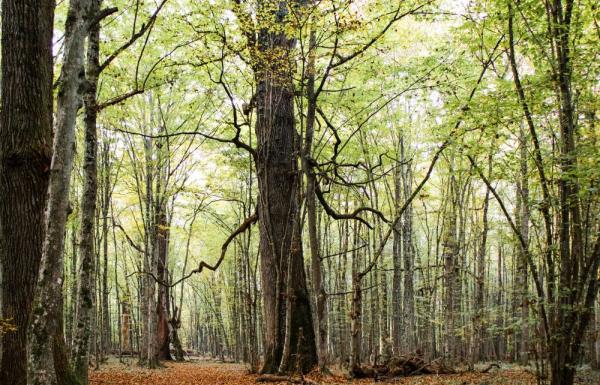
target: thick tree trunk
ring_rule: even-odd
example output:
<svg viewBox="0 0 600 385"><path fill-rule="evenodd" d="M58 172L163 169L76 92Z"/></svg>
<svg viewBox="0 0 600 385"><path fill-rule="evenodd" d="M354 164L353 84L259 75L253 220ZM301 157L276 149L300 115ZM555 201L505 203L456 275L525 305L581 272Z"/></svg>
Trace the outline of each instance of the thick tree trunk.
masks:
<svg viewBox="0 0 600 385"><path fill-rule="evenodd" d="M2 318L10 319L17 330L4 335L2 341L2 358L0 364L0 383L4 385L26 385L27 362L26 339L44 237L44 211L51 155L52 109L52 42L54 2L43 0L2 0L1 64L0 155L0 246L0 261L3 276L1 290Z"/></svg>
<svg viewBox="0 0 600 385"><path fill-rule="evenodd" d="M46 233L44 239L38 282L34 299L32 318L28 340L28 385L58 384L57 372L54 367L53 348L54 336L63 334L60 323L62 311L62 286L64 237L67 215L70 181L74 152L75 127L77 112L81 105L81 95L85 79L83 64L84 54L84 44L88 29L88 22L91 0L72 0L70 4L66 24L64 61L61 72L57 109L57 120L55 132L48 190L48 200L45 216Z"/></svg>
<svg viewBox="0 0 600 385"><path fill-rule="evenodd" d="M300 226L300 187L301 177L298 165L300 143L295 127L295 119L293 102L294 94L289 55L293 42L280 32L274 32L264 29L259 32L259 49L262 58L256 68L257 95L256 99L257 109L256 133L258 142L256 164L259 186L259 199L258 207L260 231L261 279L263 286L263 307L265 324L264 361L262 372L273 373L278 371L282 359L285 336L286 314L291 316L289 332L290 356L296 358L285 367L280 367L285 371L293 371L297 360L300 364L300 370L309 371L317 362L317 357L312 317L304 270ZM289 282L293 292L289 306L293 307L287 312L285 295L288 269L291 275ZM284 4L277 12L276 18L281 23L286 12ZM299 342L300 334L303 340Z"/></svg>

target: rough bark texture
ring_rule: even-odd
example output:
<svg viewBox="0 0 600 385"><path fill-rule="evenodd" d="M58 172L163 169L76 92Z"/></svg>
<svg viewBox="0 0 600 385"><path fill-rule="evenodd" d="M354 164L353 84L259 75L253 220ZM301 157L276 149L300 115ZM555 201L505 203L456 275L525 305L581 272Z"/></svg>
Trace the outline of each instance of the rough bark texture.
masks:
<svg viewBox="0 0 600 385"><path fill-rule="evenodd" d="M46 232L44 238L41 263L33 307L28 340L28 385L58 384L57 372L54 367L53 347L55 335L62 335L61 325L64 236L67 214L70 180L74 151L75 127L77 112L80 107L85 76L83 66L84 44L87 33L87 19L89 15L90 0L73 0L70 4L65 30L65 51L58 95L57 112L57 120L55 132L48 190L48 200L45 215Z"/></svg>
<svg viewBox="0 0 600 385"><path fill-rule="evenodd" d="M99 23L90 28L87 52L87 78L88 86L84 95L85 114L84 119L85 132L84 173L84 180L83 193L81 201L81 221L79 249L81 258L77 294L77 307L72 356L72 363L75 374L84 385L88 383L88 373L89 351L91 331L91 319L95 296L94 289L95 272L94 231L97 191L97 155L98 151L97 132L96 90L98 79L99 53ZM92 11L95 15L99 11L100 5L99 0L92 0Z"/></svg>
<svg viewBox="0 0 600 385"><path fill-rule="evenodd" d="M2 0L2 64L0 127L0 218L0 263L3 269L3 277L1 290L3 310L2 317L11 320L18 330L4 335L2 343L3 352L0 367L0 383L4 385L24 385L26 381L27 362L26 341L32 303L42 249L44 222L43 217L51 153L52 111L52 37L54 2L45 0Z"/></svg>
<svg viewBox="0 0 600 385"><path fill-rule="evenodd" d="M286 299L284 295L286 288L288 269L291 275L289 283L293 289L289 303L291 316L289 346L291 359L283 371L293 371L298 360L302 371L309 371L317 362L317 358L310 302L307 290L301 242L299 202L300 174L297 164L300 143L295 127L293 99L294 95L288 53L294 43L283 34L263 29L259 34L260 63L256 67L257 95L257 118L256 131L258 142L256 162L260 199L258 206L260 229L261 276L263 284L263 306L265 325L264 358L263 373L276 373L280 366L284 348L286 316ZM276 17L281 24L286 11L283 5ZM297 342L301 334L304 341Z"/></svg>

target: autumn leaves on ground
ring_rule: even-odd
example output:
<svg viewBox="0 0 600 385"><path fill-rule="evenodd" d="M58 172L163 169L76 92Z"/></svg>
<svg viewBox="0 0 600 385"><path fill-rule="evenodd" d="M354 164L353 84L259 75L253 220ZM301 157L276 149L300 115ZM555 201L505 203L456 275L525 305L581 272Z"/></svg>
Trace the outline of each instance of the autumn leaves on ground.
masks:
<svg viewBox="0 0 600 385"><path fill-rule="evenodd" d="M206 362L201 361L197 362L175 363L166 363L164 368L160 370L150 370L142 369L134 364L128 365L118 364L103 366L101 370L90 371L90 385L213 385L241 385L258 384L259 375L249 374L244 365L236 364ZM434 385L522 385L536 384L534 376L521 369L511 369L484 373L468 372L460 374L448 375L431 375L404 377L396 378L389 381L376 381L379 384ZM354 384L359 385L374 384L373 380L348 380L340 371L331 376L322 377L317 375L307 375L307 384ZM281 385L288 382L280 382Z"/></svg>

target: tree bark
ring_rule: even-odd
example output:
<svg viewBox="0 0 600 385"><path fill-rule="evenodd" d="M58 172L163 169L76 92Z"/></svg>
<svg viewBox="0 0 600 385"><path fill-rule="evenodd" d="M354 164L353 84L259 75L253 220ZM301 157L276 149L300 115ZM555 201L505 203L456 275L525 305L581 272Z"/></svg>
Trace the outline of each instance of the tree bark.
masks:
<svg viewBox="0 0 600 385"><path fill-rule="evenodd" d="M456 334L457 330L460 305L460 291L457 296L456 288L459 277L458 251L457 238L457 197L457 183L453 174L449 181L448 199L446 211L446 219L443 241L444 283L444 315L446 323L444 337L444 355L452 365L457 358L458 339ZM453 173L452 168L449 172Z"/></svg>
<svg viewBox="0 0 600 385"><path fill-rule="evenodd" d="M44 237L44 210L51 156L52 110L52 43L54 2L43 0L2 0L1 102L0 117L0 208L0 264L2 268L2 318L10 319L16 327L16 331L4 335L2 342L2 358L0 364L0 383L8 385L25 385L27 368L27 333Z"/></svg>
<svg viewBox="0 0 600 385"><path fill-rule="evenodd" d="M158 301L157 305L158 319L158 330L157 334L158 344L158 360L171 360L173 359L170 353L170 343L169 310L169 288L163 285L159 285L158 292ZM167 262L168 254L168 246L169 230L167 217L165 200L163 196L162 202L157 209L157 229L158 277L164 282L169 282L168 266Z"/></svg>
<svg viewBox="0 0 600 385"><path fill-rule="evenodd" d="M84 95L85 112L84 117L85 136L84 169L84 184L81 204L80 251L80 263L77 296L77 307L72 356L72 361L75 374L84 385L88 385L88 372L92 314L95 301L94 282L96 278L95 263L94 230L96 211L97 185L97 128L96 93L98 78L99 54L99 24L95 24L90 29L88 37L87 60L87 69L86 73L88 85ZM92 0L91 13L98 14L100 7L100 1Z"/></svg>
<svg viewBox="0 0 600 385"><path fill-rule="evenodd" d="M294 42L281 32L275 32L265 28L259 32L258 45L260 54L259 63L255 68L257 91L256 103L257 107L256 131L258 143L256 162L260 199L258 205L260 232L261 278L263 285L263 308L265 324L264 358L263 373L276 373L280 367L284 347L286 314L290 314L290 354L298 358L302 372L310 371L317 362L317 357L312 317L303 261L300 226L300 190L301 175L298 169L299 139L295 127L295 119L293 102L294 94L289 54ZM294 308L287 312L285 294L287 279L288 263L290 263L290 284L293 289L293 300L289 304ZM282 3L275 16L278 24L282 24L287 10ZM288 366L280 368L285 371L294 371L294 360L290 360ZM301 329L303 341L298 343Z"/></svg>
<svg viewBox="0 0 600 385"><path fill-rule="evenodd" d="M405 351L410 352L415 352L417 335L416 327L414 299L414 271L413 232L412 204L410 204L402 214L402 250L404 266L404 285L403 308L403 332L405 344ZM408 200L412 192L412 182L411 163L407 159L404 138L400 139L401 162L403 163L401 176L403 195L404 200Z"/></svg>
<svg viewBox="0 0 600 385"><path fill-rule="evenodd" d="M70 181L74 152L75 127L77 112L81 105L81 98L85 80L83 63L84 55L84 44L88 31L88 22L91 0L72 0L69 7L65 29L65 50L57 101L57 117L48 189L48 200L45 216L45 232L38 282L35 294L28 340L28 385L58 384L57 372L54 366L53 349L54 337L62 334L62 286L64 237L67 215Z"/></svg>
<svg viewBox="0 0 600 385"><path fill-rule="evenodd" d="M311 254L312 287L316 305L315 332L317 340L318 367L322 371L326 370L327 360L326 298L327 300L322 280L323 275L317 219L316 196L315 192L317 181L314 168L310 163L312 159L312 151L317 102L315 94L315 60L316 40L315 32L311 31L310 36L309 53L307 69L307 80L306 91L308 100L305 137L303 153L303 167L306 177L306 206L308 222L309 241Z"/></svg>

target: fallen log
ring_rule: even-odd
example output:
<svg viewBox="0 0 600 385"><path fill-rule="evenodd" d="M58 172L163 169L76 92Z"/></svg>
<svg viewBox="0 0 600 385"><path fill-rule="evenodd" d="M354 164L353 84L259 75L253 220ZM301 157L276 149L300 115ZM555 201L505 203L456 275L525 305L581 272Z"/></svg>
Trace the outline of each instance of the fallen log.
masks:
<svg viewBox="0 0 600 385"><path fill-rule="evenodd" d="M500 365L496 363L491 363L485 368L480 371L480 373L487 373L493 368L495 368L500 369Z"/></svg>
<svg viewBox="0 0 600 385"><path fill-rule="evenodd" d="M453 374L457 373L454 369L447 366L440 360L435 360L427 363L420 355L405 355L393 357L383 364L379 365L357 365L350 369L350 374L352 378L372 378L376 379L396 377L420 375L425 374Z"/></svg>

